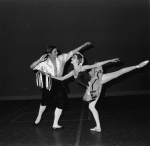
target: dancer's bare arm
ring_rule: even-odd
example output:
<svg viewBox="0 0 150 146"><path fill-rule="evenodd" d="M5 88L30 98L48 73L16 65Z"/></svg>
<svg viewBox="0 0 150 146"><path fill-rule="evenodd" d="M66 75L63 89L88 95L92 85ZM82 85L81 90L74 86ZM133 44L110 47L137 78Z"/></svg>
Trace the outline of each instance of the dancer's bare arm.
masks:
<svg viewBox="0 0 150 146"><path fill-rule="evenodd" d="M119 60L119 58L115 58L115 59L108 60L96 63L92 65L86 65L82 67L82 70L92 69L93 68L104 65L105 64L112 62L118 62Z"/></svg>
<svg viewBox="0 0 150 146"><path fill-rule="evenodd" d="M67 53L63 53L63 57L61 57L61 60L63 58L63 61L66 62L76 53L82 49L83 48L91 44L92 43L88 42L79 47ZM60 56L62 56L61 54Z"/></svg>
<svg viewBox="0 0 150 146"><path fill-rule="evenodd" d="M72 71L70 72L64 76L63 77L59 77L51 76L53 78L58 80L62 80L61 81L66 79L69 78L74 75L74 71Z"/></svg>
<svg viewBox="0 0 150 146"><path fill-rule="evenodd" d="M90 42L86 42L86 43L77 48L73 50L72 49L73 54L77 53L78 52L83 48L89 45L91 45L91 43Z"/></svg>

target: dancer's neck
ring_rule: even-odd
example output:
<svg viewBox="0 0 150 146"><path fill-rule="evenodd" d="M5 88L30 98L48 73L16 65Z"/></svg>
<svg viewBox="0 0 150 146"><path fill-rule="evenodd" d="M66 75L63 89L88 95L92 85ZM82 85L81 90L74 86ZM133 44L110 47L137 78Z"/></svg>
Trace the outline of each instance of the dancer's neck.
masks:
<svg viewBox="0 0 150 146"><path fill-rule="evenodd" d="M53 62L56 62L56 57L51 57L50 55L49 59Z"/></svg>
<svg viewBox="0 0 150 146"><path fill-rule="evenodd" d="M74 69L76 72L80 72L81 68L82 67L77 64L74 64Z"/></svg>

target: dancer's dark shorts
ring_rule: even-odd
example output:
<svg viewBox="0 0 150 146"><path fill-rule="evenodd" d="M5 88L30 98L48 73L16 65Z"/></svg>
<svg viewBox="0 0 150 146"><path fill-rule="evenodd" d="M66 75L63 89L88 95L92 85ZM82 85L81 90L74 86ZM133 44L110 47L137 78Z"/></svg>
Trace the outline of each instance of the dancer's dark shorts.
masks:
<svg viewBox="0 0 150 146"><path fill-rule="evenodd" d="M63 108L67 107L68 98L67 93L67 91L64 85L63 81L57 80L52 78L52 85L50 91L48 90L44 87L42 90L42 94L41 105L45 106L46 105L51 105L61 109L65 109Z"/></svg>

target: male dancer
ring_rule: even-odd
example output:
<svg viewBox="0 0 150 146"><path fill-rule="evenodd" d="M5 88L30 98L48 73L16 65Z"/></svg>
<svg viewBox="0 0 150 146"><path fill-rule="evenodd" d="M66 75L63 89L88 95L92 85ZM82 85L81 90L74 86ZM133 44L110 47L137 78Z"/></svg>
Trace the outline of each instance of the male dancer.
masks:
<svg viewBox="0 0 150 146"><path fill-rule="evenodd" d="M81 50L82 48L87 46L91 44L89 41L81 46L73 50L68 53L65 53L61 55L57 56L58 55L57 48L54 46L47 46L46 49L45 54L39 59L31 64L30 68L34 70L43 71L41 72L46 72L45 76L50 78L47 78L46 81L46 86L43 90L41 103L39 109L38 115L35 121L34 125L36 125L40 122L42 115L46 108L47 104L48 98L54 98L51 96L56 96L57 92L56 94L57 90L56 92L55 90L58 85L59 91L58 90L60 97L57 97L57 102L55 110L54 115L53 129L61 128L63 127L58 124L58 122L64 108L66 97L67 99L67 94L65 89L64 91L64 87L61 83L54 80L53 80L51 85L50 80L51 82L51 78L50 75L60 77L63 75L63 72L65 64L73 55L74 54ZM39 85L42 87L44 87L43 83L41 80L40 75L39 78ZM50 81L48 81L49 79ZM54 86L56 87L53 87Z"/></svg>

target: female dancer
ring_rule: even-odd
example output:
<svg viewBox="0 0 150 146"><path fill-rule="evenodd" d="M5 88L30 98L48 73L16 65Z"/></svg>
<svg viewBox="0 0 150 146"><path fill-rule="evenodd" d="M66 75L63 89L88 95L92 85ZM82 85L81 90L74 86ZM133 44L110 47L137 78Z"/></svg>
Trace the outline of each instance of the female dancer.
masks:
<svg viewBox="0 0 150 146"><path fill-rule="evenodd" d="M95 127L91 129L90 130L98 132L101 132L101 128L100 124L99 115L95 107L96 104L99 98L101 89L103 84L108 82L109 81L122 75L135 69L137 69L143 67L150 62L148 60L143 62L138 65L127 67L111 73L103 74L102 65L106 64L110 62L117 62L120 60L117 58L101 62L96 63L92 65L86 65L82 66L82 65L84 61L83 55L79 53L77 53L73 55L71 63L73 64L74 68L71 72L66 75L62 77L51 77L60 80L64 80L72 76L74 76L75 80L86 87L87 87L87 89L83 98L85 101L89 102L89 108L93 115L94 119L96 123L96 127ZM90 69L92 70L89 73L85 70Z"/></svg>

